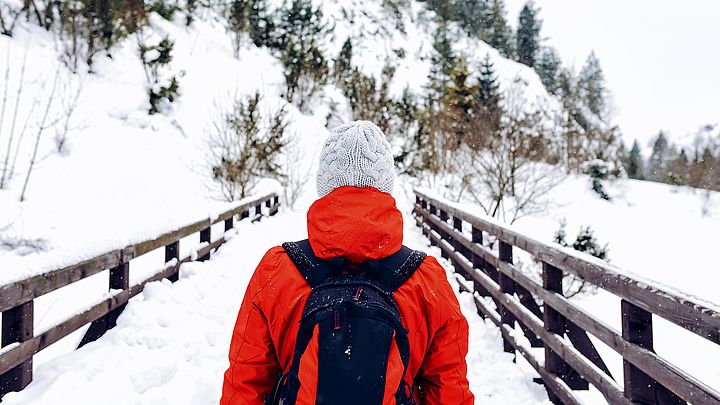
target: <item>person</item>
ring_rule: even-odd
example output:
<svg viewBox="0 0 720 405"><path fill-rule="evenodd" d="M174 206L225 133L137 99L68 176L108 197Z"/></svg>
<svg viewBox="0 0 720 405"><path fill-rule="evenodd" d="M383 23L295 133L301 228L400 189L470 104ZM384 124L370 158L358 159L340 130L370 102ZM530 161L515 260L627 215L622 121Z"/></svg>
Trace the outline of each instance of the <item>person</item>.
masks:
<svg viewBox="0 0 720 405"><path fill-rule="evenodd" d="M319 197L307 211L307 226L309 245L318 260L331 261L340 258L354 264L385 259L402 249L403 219L391 194L395 175L391 148L382 131L375 125L366 121L356 121L339 126L332 131L322 150L316 180ZM384 391L375 393L383 405L396 403L393 393L402 379L411 388L412 403L431 405L466 405L475 402L467 380L468 325L444 270L434 257L426 256L412 274L393 293L410 346L407 372L401 377L403 365L397 355L398 349L393 342L394 349L382 363L387 365ZM234 329L229 351L229 367L225 373L220 405L262 405L271 394L278 378L291 368L303 311L312 289L283 246L270 248L261 260L247 287ZM292 404L336 403L318 397L318 357L324 356L313 334L314 343L310 342L307 350L301 358L300 374L306 375ZM333 395L348 397L344 404L356 403L351 392L340 392Z"/></svg>

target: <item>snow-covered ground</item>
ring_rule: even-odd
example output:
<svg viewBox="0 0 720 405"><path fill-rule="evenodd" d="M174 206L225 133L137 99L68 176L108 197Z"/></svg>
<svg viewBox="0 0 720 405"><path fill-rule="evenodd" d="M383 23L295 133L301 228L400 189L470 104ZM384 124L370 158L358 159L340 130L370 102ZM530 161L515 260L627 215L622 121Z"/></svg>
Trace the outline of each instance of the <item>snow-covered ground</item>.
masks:
<svg viewBox="0 0 720 405"><path fill-rule="evenodd" d="M256 224L240 223L235 230L231 240L220 248L209 261L184 264L180 270L180 281L174 284L165 280L147 285L144 292L130 302L118 321L118 326L98 340L80 349L36 366L34 381L23 392L7 394L2 404L15 405L95 404L178 405L216 404L219 399L223 373L228 365L227 353L236 315L246 287L255 266L267 249L288 240L307 238L305 214L307 202L297 211L281 210L278 215ZM478 404L534 404L549 403L544 388L532 381L533 375L513 364L511 355L503 352L499 330L478 316L471 296L464 292L459 297L470 326L469 379ZM428 249L426 240L414 225L414 219L405 215L405 245L440 256L436 248ZM410 206L399 196L399 204L407 214ZM454 277L448 272L450 281L457 287Z"/></svg>

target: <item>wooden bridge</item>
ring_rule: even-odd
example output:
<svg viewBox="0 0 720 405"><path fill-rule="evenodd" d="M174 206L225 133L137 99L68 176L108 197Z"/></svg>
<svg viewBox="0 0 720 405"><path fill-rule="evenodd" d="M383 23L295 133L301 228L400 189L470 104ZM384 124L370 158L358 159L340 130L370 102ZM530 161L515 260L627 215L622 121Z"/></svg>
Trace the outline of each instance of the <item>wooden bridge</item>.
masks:
<svg viewBox="0 0 720 405"><path fill-rule="evenodd" d="M552 401L559 404L582 404L575 390L587 390L590 383L599 390L609 404L720 404L720 391L708 386L654 352L652 315L659 316L718 345L720 341L720 313L702 303L645 280L637 280L600 261L591 260L555 246L537 241L489 219L471 214L416 190L415 214L417 222L432 244L440 248L443 256L452 262L456 270L468 283L460 283L464 290L476 293L475 302L479 313L496 324L501 329L505 352L519 352L538 373ZM569 273L621 298L621 331L616 330L562 295L563 273ZM588 332L623 357L623 376L613 376L591 341ZM514 248L525 251L542 264L542 285L513 265ZM524 345L514 332L517 323L531 345ZM533 348L545 348L541 358Z"/></svg>
<svg viewBox="0 0 720 405"><path fill-rule="evenodd" d="M454 266L462 289L473 293L478 313L495 323L501 331L505 351L522 355L536 371L554 403L581 404L578 391L594 386L610 404L720 404L720 393L654 352L652 314L659 316L715 344L720 344L720 314L708 305L647 281L636 279L609 265L552 245L536 241L488 218L476 216L422 192L416 192L414 215L424 234ZM176 282L180 264L195 260L207 260L212 252L225 242L224 236L213 240L212 230L233 229L235 218L253 221L276 214L279 207L278 195L268 194L241 204L211 220L206 219L166 233L158 237L109 252L89 260L0 287L0 310L2 314L2 347L0 351L0 399L6 392L23 390L32 380L32 363L34 355L83 326L91 324L79 346L95 341L113 326L130 299L140 293L147 283L165 278ZM34 299L109 269L109 298L94 303L86 310L52 327L39 331L33 329ZM570 273L620 298L622 323L619 331L561 294L564 273ZM130 285L130 263L138 256L164 249L165 265L143 281ZM615 350L623 359L623 376L613 375L596 349L590 335ZM522 272L512 263L520 249L542 263L542 283ZM200 245L193 253L183 258L178 257L180 240L198 233Z"/></svg>
<svg viewBox="0 0 720 405"><path fill-rule="evenodd" d="M78 346L82 346L99 338L108 330L116 325L116 321L130 299L141 292L147 283L165 278L177 282L180 265L189 261L210 259L210 253L226 242L224 236L213 240L211 232L213 225L223 223L225 231L233 228L236 217L253 221L259 220L265 215L271 216L278 212L279 197L273 193L249 201L222 213L213 220L205 219L166 233L158 237L115 250L73 265L0 287L0 310L2 314L2 348L0 352L0 398L8 392L23 390L32 380L32 363L34 355L73 332L90 323L92 323ZM57 290L101 272L109 269L109 289L113 296L93 305L88 309L38 334L34 330L34 300L43 295ZM165 249L165 264L160 271L136 284L130 285L130 261L157 249ZM183 258L179 257L180 239L199 233L200 248Z"/></svg>

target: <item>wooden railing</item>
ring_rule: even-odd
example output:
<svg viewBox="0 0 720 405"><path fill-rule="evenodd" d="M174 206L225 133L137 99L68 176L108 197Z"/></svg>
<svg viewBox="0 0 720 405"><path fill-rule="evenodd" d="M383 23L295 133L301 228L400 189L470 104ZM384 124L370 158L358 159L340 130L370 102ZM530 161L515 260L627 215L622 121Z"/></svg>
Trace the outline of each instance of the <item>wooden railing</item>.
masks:
<svg viewBox="0 0 720 405"><path fill-rule="evenodd" d="M457 271L467 282L460 282L461 288L474 294L477 311L496 324L502 333L505 352L519 352L538 373L553 403L582 404L576 390L587 389L590 383L612 404L720 404L720 393L655 353L653 349L652 314L661 317L716 344L720 344L720 313L710 305L645 280L638 280L603 262L572 253L557 246L536 241L488 218L471 214L416 189L415 218L432 245L440 247L443 256L451 261ZM621 298L622 328L618 331L562 295L563 273L570 273ZM623 360L622 382L613 376L592 343L588 332L622 356ZM542 285L513 265L514 248L522 249L542 264ZM487 246L490 239L497 240L497 251ZM516 322L520 327L520 337L515 331ZM529 346L522 338L523 334L529 340Z"/></svg>
<svg viewBox="0 0 720 405"><path fill-rule="evenodd" d="M82 262L0 287L0 310L2 314L2 348L0 352L0 400L6 392L21 390L32 381L32 356L87 324L91 323L79 346L84 345L97 339L116 324L118 317L130 299L141 292L147 283L165 278L173 282L178 280L178 272L181 264L195 260L208 260L212 252L225 242L224 236L213 241L211 237L211 226L224 221L225 232L233 228L235 217L257 221L265 215L274 215L279 209L279 197L273 193L254 199L222 213L213 219L205 219L166 233L158 237L112 251ZM34 299L101 272L109 268L109 288L113 296L93 305L88 309L36 335L33 329ZM165 264L159 271L142 281L131 286L129 282L130 263L132 259L163 247L165 251ZM199 232L200 248L187 257L179 258L179 244L181 239Z"/></svg>

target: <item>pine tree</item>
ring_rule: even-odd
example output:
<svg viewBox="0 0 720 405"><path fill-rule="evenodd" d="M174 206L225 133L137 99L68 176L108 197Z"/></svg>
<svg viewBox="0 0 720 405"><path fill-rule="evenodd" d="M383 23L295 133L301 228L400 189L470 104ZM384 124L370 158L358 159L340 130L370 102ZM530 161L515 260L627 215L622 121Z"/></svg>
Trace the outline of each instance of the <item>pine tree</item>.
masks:
<svg viewBox="0 0 720 405"><path fill-rule="evenodd" d="M456 1L456 17L463 29L467 32L468 36L476 38L483 38L488 26L487 22L489 19L489 11L488 0L468 0L464 1Z"/></svg>
<svg viewBox="0 0 720 405"><path fill-rule="evenodd" d="M464 59L458 58L455 63L450 72L450 84L447 93L442 101L441 112L448 117L444 121L448 123L447 131L455 137L458 145L463 141L464 137L472 132L472 124L473 118L478 111L478 102L477 95L479 92L479 85L472 85L469 83L470 75L469 69Z"/></svg>
<svg viewBox="0 0 720 405"><path fill-rule="evenodd" d="M287 91L286 95L287 101L294 102L302 109L307 101L313 96L326 81L329 71L323 52L320 48L320 43L329 30L328 26L324 23L322 11L318 8L314 8L311 0L293 0L289 8L279 9L280 17L278 28L278 40L277 44L280 59L283 65Z"/></svg>
<svg viewBox="0 0 720 405"><path fill-rule="evenodd" d="M509 57L513 56L512 35L512 29L508 26L506 17L505 6L503 0L490 0L487 27L483 40L489 45L501 52L504 56Z"/></svg>
<svg viewBox="0 0 720 405"><path fill-rule="evenodd" d="M534 66L534 67L546 89L552 94L556 95L560 95L560 86L559 82L560 78L561 58L555 49L551 47L544 47L541 52L538 62Z"/></svg>
<svg viewBox="0 0 720 405"><path fill-rule="evenodd" d="M433 46L434 51L431 60L431 66L428 79L428 96L432 103L432 107L436 108L441 99L446 96L448 87L450 82L450 74L455 63L456 58L448 34L447 25L441 24L436 31Z"/></svg>
<svg viewBox="0 0 720 405"><path fill-rule="evenodd" d="M495 73L495 72L493 63L488 53L483 60L480 66L478 80L478 91L476 97L485 109L494 110L499 108L501 97L498 80Z"/></svg>
<svg viewBox="0 0 720 405"><path fill-rule="evenodd" d="M648 163L648 178L655 181L664 181L667 172L666 167L666 154L668 150L668 143L663 131L660 131L653 145L653 150Z"/></svg>
<svg viewBox="0 0 720 405"><path fill-rule="evenodd" d="M352 58L353 54L352 43L350 36L345 41L338 56L335 58L333 69L333 77L342 87L342 81L349 79L352 73Z"/></svg>
<svg viewBox="0 0 720 405"><path fill-rule="evenodd" d="M268 10L267 0L253 0L248 2L249 6L248 17L248 33L255 46L260 47L267 46L271 47L274 45L273 40L273 33L275 29L275 24L273 19Z"/></svg>
<svg viewBox="0 0 720 405"><path fill-rule="evenodd" d="M490 56L486 55L480 66L477 81L477 91L475 94L475 105L478 110L472 122L473 126L471 133L472 137L468 139L467 143L474 148L482 147L487 142L494 137L500 129L502 115L500 86Z"/></svg>
<svg viewBox="0 0 720 405"><path fill-rule="evenodd" d="M637 140L635 140L628 156L627 160L626 171L629 177L633 179L644 179L643 173L643 169L642 158L640 149L639 144Z"/></svg>
<svg viewBox="0 0 720 405"><path fill-rule="evenodd" d="M593 51L591 52L579 74L578 81L578 89L582 100L587 108L600 119L606 119L606 93L607 93L604 75L598 59Z"/></svg>
<svg viewBox="0 0 720 405"><path fill-rule="evenodd" d="M529 0L522 9L519 15L518 25L516 39L516 47L517 59L519 62L531 67L535 66L540 46L540 34L542 22L538 17L539 10L536 8L533 1Z"/></svg>

